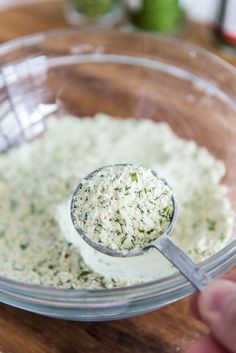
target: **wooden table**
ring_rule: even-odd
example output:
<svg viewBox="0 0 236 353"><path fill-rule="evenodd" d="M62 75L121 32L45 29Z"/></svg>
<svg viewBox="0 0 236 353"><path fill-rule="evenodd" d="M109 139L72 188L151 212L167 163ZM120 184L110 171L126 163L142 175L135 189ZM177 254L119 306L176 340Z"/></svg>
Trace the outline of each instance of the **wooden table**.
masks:
<svg viewBox="0 0 236 353"><path fill-rule="evenodd" d="M78 323L46 318L4 305L0 305L0 353L80 353L89 353L93 352L100 353L123 353L127 352L138 353L168 353L183 352L188 345L200 335L206 334L207 330L203 325L192 318L188 308L188 298L178 302L153 313L136 318L104 323ZM28 34L57 28L68 27L63 15L63 7L61 2L54 1L25 7L13 8L0 12L0 42L2 42ZM190 24L180 36L217 53L236 66L236 57L218 50L215 46L209 31L205 28L197 24Z"/></svg>

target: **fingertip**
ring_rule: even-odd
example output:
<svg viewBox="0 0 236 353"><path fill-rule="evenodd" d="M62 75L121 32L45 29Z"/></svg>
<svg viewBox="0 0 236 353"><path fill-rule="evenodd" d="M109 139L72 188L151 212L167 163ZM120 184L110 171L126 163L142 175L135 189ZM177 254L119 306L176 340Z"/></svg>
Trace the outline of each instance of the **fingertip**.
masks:
<svg viewBox="0 0 236 353"><path fill-rule="evenodd" d="M200 338L198 341L197 341L192 344L191 345L187 350L186 353L225 353L225 351L216 343L212 337L208 336Z"/></svg>
<svg viewBox="0 0 236 353"><path fill-rule="evenodd" d="M224 279L234 282L236 282L236 271L233 272L229 273L228 273L221 277L220 278L220 279Z"/></svg>
<svg viewBox="0 0 236 353"><path fill-rule="evenodd" d="M201 294L199 300L199 309L202 320L209 326L212 335L222 346L226 347L229 351L236 352L236 336L234 330L236 323L236 283L230 281L225 279L219 279L214 282L207 286L207 287Z"/></svg>
<svg viewBox="0 0 236 353"><path fill-rule="evenodd" d="M208 320L215 315L221 313L221 310L224 309L229 300L230 299L236 297L236 284L230 281L223 279L218 279L207 286L205 290L201 294L199 298L199 309L201 317L206 320L207 323L209 323Z"/></svg>

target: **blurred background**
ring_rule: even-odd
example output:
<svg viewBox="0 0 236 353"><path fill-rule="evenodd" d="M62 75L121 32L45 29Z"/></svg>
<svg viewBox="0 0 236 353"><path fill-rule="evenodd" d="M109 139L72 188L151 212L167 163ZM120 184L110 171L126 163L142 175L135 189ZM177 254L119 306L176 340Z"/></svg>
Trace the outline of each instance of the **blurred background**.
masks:
<svg viewBox="0 0 236 353"><path fill-rule="evenodd" d="M186 11L187 15L196 20L198 20L202 22L212 22L214 19L217 12L217 9L220 3L220 0L200 0L196 1L194 0L181 0L181 3ZM46 2L43 0L1 0L0 3L0 7L5 8L3 7L18 6L23 6L27 4L33 3ZM135 0L131 0L130 3L136 3L139 1ZM47 0L51 2L57 2L54 0Z"/></svg>
<svg viewBox="0 0 236 353"><path fill-rule="evenodd" d="M181 0L0 0L0 23L1 21L0 42L1 42L32 33L70 26L75 26L79 28L92 27L96 26L108 29L113 28L125 31L144 31L167 34L185 39L215 52L231 62L232 62L231 56L235 54L236 42L236 0Z"/></svg>

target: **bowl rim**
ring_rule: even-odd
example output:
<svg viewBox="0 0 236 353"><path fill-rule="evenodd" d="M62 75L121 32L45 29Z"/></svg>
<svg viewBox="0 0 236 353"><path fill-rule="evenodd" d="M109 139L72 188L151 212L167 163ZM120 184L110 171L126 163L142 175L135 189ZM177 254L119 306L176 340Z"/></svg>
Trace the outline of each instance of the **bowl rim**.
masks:
<svg viewBox="0 0 236 353"><path fill-rule="evenodd" d="M126 298L129 301L138 300L145 301L148 296L154 298L158 295L166 294L167 292L175 294L177 299L181 298L187 294L191 294L194 290L191 284L179 273L178 273L153 281L136 285L105 289L65 289L28 284L0 276L0 292L12 299L18 299L25 302L44 306L70 308L80 308L84 307L91 308L91 304L97 307L108 307L112 304L107 300L109 299L118 305L123 305ZM137 32L111 31L88 29L78 30L74 28L62 28L29 35L9 41L0 45L0 55L7 54L12 50L41 43L47 37L57 37L61 35L68 35L84 33L95 33L101 35L151 38L171 43L177 44L184 49L193 50L200 55L214 61L224 67L234 75L236 80L236 68L215 54L188 42L177 38L160 34ZM232 242L214 255L201 263L202 268L207 272L214 277L220 275L233 266L236 262L236 238Z"/></svg>
<svg viewBox="0 0 236 353"><path fill-rule="evenodd" d="M136 31L125 31L121 29L116 30L112 29L109 29L109 33L105 30L98 28L94 29L93 27L89 28L84 28L78 29L71 27L63 27L65 28L54 29L47 31L42 31L27 35L14 39L5 42L0 44L0 55L5 54L11 50L20 48L22 45L27 46L34 45L38 43L46 37L57 37L63 34L68 34L91 33L103 35L116 36L130 36L137 37L150 38L169 42L175 44L177 44L186 49L191 49L202 55L207 57L212 60L230 70L234 74L236 74L236 67L222 58L216 54L204 48L190 42L186 40L178 38L172 35L167 35L160 33Z"/></svg>

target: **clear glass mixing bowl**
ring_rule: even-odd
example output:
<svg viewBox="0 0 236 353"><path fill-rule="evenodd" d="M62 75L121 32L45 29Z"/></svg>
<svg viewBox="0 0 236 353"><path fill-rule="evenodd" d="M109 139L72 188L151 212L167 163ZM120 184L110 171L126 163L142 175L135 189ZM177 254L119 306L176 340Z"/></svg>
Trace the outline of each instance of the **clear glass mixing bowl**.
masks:
<svg viewBox="0 0 236 353"><path fill-rule="evenodd" d="M186 139L194 139L198 144L206 147L218 158L224 161L227 167L227 173L223 181L229 187L229 194L234 210L236 209L236 73L235 69L220 59L207 52L175 39L131 33L81 32L74 30L62 30L43 34L38 34L8 43L0 47L0 151L5 151L25 141L30 141L40 134L46 127L46 117L55 112L61 113L65 110L79 116L92 116L98 112L104 112L115 116L140 118L147 117L156 121L166 120L178 135ZM147 284L116 289L94 290L65 290L28 285L0 277L0 300L5 303L34 312L54 317L82 321L97 321L117 319L139 315L154 310L179 299L193 292L193 288L179 273ZM236 256L235 232L230 244L214 256L202 263L203 268L213 276L221 275L235 264Z"/></svg>

